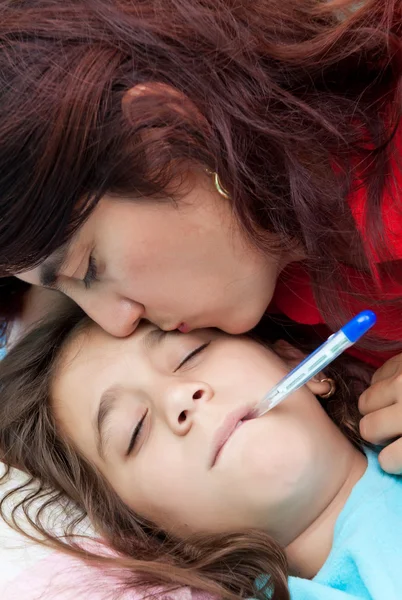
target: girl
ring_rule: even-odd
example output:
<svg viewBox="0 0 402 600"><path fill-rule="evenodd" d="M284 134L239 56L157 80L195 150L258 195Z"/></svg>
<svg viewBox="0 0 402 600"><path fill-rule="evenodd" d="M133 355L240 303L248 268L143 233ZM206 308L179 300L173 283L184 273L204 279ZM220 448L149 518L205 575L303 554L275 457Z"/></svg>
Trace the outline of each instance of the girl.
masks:
<svg viewBox="0 0 402 600"><path fill-rule="evenodd" d="M32 477L19 504L44 540L101 566L114 577L120 568L123 587L189 585L226 599L266 595L274 600L290 598L297 600L399 599L401 584L402 480L382 473L373 450L360 451L356 442L356 417L349 409L355 405L350 397L359 392L367 374L360 364L345 366L345 360L331 370L337 380L321 375L262 418L245 421L245 417L269 388L281 378L302 353L282 339L275 346L275 352L248 338L231 336L212 330L200 330L184 335L179 332L164 332L145 322L127 339L114 338L82 316L73 313L30 333L0 364L1 399L0 444L3 459L10 465L24 470ZM95 552L73 537L75 527L87 515L115 556ZM66 510L65 536L57 538L43 524L43 507L50 508L62 499ZM343 429L343 433L326 414L315 395L327 398L335 392L327 406Z"/></svg>
<svg viewBox="0 0 402 600"><path fill-rule="evenodd" d="M401 223L400 206L402 27L400 0L263 0L239 3L232 0L71 0L35 0L28 3L0 2L0 70L1 74L0 161L0 274L4 276L0 293L4 326L15 320L19 309L29 310L29 299L22 296L30 283L56 289L68 295L107 331L119 337L130 334L143 316L163 329L184 331L213 326L230 333L242 333L254 327L269 306L302 323L337 327L364 305L378 305L377 337L369 339L358 355L376 367L401 350ZM402 417L388 410L402 394L393 377L396 363L392 363L377 377L382 383L371 388L362 404L370 415L363 432L369 442L396 440L402 432ZM383 457L384 466L395 473L402 469L402 447L394 442Z"/></svg>

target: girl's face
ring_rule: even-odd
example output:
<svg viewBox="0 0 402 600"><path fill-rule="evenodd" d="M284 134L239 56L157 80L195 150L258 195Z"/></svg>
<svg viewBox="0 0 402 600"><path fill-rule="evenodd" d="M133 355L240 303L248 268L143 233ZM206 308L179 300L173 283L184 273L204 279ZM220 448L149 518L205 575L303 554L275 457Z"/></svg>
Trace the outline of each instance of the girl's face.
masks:
<svg viewBox="0 0 402 600"><path fill-rule="evenodd" d="M197 328L217 327L230 333L242 333L255 326L271 300L279 272L292 258L286 254L264 255L252 247L241 230L230 203L217 193L210 178L202 174L192 176L181 199L177 204L170 200L165 202L106 197L102 199L67 247L56 252L34 270L19 274L19 278L36 285L45 285L61 290L83 308L85 312L105 330L116 336L126 336L134 330L142 317L167 330L180 327L184 331Z"/></svg>
<svg viewBox="0 0 402 600"><path fill-rule="evenodd" d="M287 371L285 364L271 351L249 339L231 336L211 330L200 330L187 334L160 331L150 324L142 324L133 335L124 339L112 337L95 325L77 336L64 350L52 389L52 406L61 430L84 456L98 468L125 503L142 516L175 533L236 531L252 527L263 528L285 545L313 522L317 512L327 506L333 496L339 455L348 443L321 408L315 397L307 387L301 388L278 407L259 419L242 422L242 418Z"/></svg>

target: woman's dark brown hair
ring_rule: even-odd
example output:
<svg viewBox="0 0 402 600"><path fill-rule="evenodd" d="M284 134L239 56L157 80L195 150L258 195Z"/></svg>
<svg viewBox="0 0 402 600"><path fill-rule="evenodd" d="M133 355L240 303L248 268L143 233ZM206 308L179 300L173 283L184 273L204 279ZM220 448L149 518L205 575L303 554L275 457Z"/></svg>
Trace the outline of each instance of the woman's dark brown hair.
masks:
<svg viewBox="0 0 402 600"><path fill-rule="evenodd" d="M266 231L277 233L282 245L299 242L304 249L321 308L329 323L340 325L343 304L335 291L340 288L342 260L366 272L371 268L346 200L357 181L367 189L367 236L380 257L386 255L380 211L393 153L392 142L401 114L402 24L400 0L256 0L244 3L233 0L22 0L15 3L0 0L0 273L3 277L0 299L3 326L16 315L26 285L9 276L36 265L65 242L106 192L138 198L151 195L164 197L173 172L192 164L217 171L225 188L229 191L236 214L256 245L267 250ZM130 88L144 82L163 83L158 92L121 102ZM181 93L166 98L166 84ZM187 97L190 109L178 105Z"/></svg>
<svg viewBox="0 0 402 600"><path fill-rule="evenodd" d="M62 349L69 340L90 325L89 319L76 306L32 331L15 346L0 364L0 457L10 468L15 467L29 474L29 481L7 494L0 503L0 513L13 527L26 534L29 524L31 537L102 568L102 575L119 576L119 590L141 589L145 591L160 585L166 589L186 585L228 600L251 597L262 597L265 590L256 588L256 580L263 574L269 575L267 586L272 600L288 600L287 576L288 572L284 552L268 534L260 531L247 531L223 535L198 536L183 540L175 539L138 516L122 502L94 466L86 461L60 434L51 409L51 385ZM338 391L326 408L353 443L359 444L357 398L368 381L369 373L365 366L347 357L334 364L328 374L337 379ZM106 556L100 551L88 549L83 540L74 536L86 517L92 522L97 533L116 555ZM297 331L270 320L268 326L258 334L273 341L286 335L289 341L305 350L309 344L302 337L298 343ZM56 535L45 519L50 510L61 506L64 514L62 535Z"/></svg>

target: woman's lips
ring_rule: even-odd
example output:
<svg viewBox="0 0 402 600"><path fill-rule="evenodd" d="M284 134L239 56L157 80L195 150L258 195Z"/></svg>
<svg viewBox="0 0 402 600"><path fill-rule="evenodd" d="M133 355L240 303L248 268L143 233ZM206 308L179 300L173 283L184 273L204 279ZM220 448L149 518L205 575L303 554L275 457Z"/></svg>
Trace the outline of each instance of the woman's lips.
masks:
<svg viewBox="0 0 402 600"><path fill-rule="evenodd" d="M221 425L217 430L214 436L212 446L212 452L210 464L211 469L216 463L222 450L226 443L235 431L243 424L242 420L250 411L250 406L245 407L243 406L230 413L223 421Z"/></svg>
<svg viewBox="0 0 402 600"><path fill-rule="evenodd" d="M191 329L189 325L185 323L181 323L177 328L181 333L188 333L192 330Z"/></svg>

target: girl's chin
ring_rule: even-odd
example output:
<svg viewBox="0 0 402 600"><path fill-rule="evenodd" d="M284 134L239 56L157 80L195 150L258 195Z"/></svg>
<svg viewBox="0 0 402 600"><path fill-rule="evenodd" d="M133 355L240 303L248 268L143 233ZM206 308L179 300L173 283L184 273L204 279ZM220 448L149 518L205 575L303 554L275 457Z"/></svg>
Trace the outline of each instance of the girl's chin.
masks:
<svg viewBox="0 0 402 600"><path fill-rule="evenodd" d="M233 437L227 444L221 456L221 466L231 463L243 471L242 475L245 479L245 484L260 487L271 486L289 488L298 487L304 478L308 478L315 461L316 448L312 440L307 438L302 431L292 427L292 422L273 414L269 413L263 417L247 421L238 429Z"/></svg>

